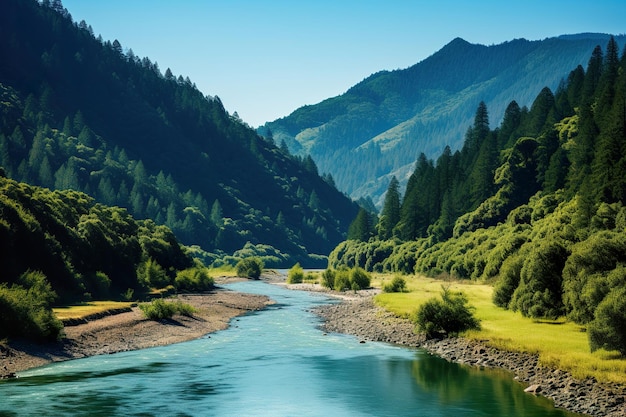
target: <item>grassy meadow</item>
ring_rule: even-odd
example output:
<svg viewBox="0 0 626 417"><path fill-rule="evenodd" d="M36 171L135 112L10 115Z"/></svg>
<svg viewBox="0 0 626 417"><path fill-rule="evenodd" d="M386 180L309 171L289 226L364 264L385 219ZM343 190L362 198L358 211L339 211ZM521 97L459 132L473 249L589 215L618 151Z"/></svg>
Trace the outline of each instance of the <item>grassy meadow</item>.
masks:
<svg viewBox="0 0 626 417"><path fill-rule="evenodd" d="M520 313L505 310L494 305L491 300L493 288L489 285L466 281L441 280L419 276L404 276L409 292L399 293L382 293L376 297L376 303L401 316L408 317L423 302L433 297L438 297L441 291L442 285L449 286L452 290L464 292L468 297L470 304L475 307L475 314L481 321L482 330L469 332L464 336L476 339L487 340L490 345L504 350L537 353L542 364L571 372L576 378L594 377L600 381L626 383L626 359L620 357L619 352L608 352L601 350L591 354L586 331L580 326L564 320L552 321L539 321L523 317ZM394 275L375 274L372 281L373 286L380 287L392 280Z"/></svg>
<svg viewBox="0 0 626 417"><path fill-rule="evenodd" d="M130 302L104 301L95 301L76 305L59 307L53 308L53 312L59 320L80 319L91 315L115 309L130 307L132 303Z"/></svg>

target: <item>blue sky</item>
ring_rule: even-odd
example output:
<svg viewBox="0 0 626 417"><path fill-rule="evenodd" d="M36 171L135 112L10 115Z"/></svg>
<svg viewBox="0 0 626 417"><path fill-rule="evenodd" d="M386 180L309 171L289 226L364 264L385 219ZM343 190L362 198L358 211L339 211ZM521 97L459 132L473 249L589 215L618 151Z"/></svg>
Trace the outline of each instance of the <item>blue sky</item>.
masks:
<svg viewBox="0 0 626 417"><path fill-rule="evenodd" d="M456 37L486 45L497 44L517 38L536 40L559 35L585 32L626 33L626 0L518 1L514 2L446 0L426 1L362 0L255 0L110 0L104 1L62 0L76 22L83 19L106 40L118 39L125 49L132 48L135 54L156 61L163 72L169 67L175 75L188 76L204 94L219 96L229 112L236 112L253 127L286 115L302 105L317 103L326 98L338 95L374 72L408 67L428 57Z"/></svg>

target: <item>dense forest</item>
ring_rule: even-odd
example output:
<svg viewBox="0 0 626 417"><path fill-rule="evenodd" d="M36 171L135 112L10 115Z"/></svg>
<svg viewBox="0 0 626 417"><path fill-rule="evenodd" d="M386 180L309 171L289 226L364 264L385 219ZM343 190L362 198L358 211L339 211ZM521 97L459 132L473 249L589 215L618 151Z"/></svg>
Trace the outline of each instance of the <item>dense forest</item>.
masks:
<svg viewBox="0 0 626 417"><path fill-rule="evenodd" d="M586 63L590 53L597 44L605 45L610 36L598 34L583 34L576 36L563 36L536 41L517 39L501 44L488 46L472 44L458 37L431 56L406 69L379 72L368 77L341 95L296 110L290 115L267 124L258 130L263 134L269 129L278 143L284 140L292 152L302 155L311 154L322 171L332 174L340 190L345 191L355 199L370 196L379 208L391 176L395 175L401 186L405 186L418 154L423 153L430 159L437 158L448 144L453 152L462 147L466 127L472 122L474 109L481 99L488 107L492 120L500 123L511 99L515 98L520 107L530 106L538 92L545 86L555 91L563 77L573 68Z"/></svg>
<svg viewBox="0 0 626 417"><path fill-rule="evenodd" d="M351 225L348 240L339 245L330 256L331 266L358 265L370 270L449 275L456 278L494 282L494 303L534 318L553 318L565 316L575 322L591 326L599 320L597 311L603 311L603 317L620 317L626 307L626 122L626 50L621 54L616 40L612 37L604 50L599 46L594 49L586 69L580 66L573 70L554 94L549 88L542 89L529 109L510 102L500 127L491 130L487 106L480 102L473 123L467 131L463 148L453 153L447 148L434 162L421 154L403 197L399 193L397 180L391 179L380 218L362 209ZM623 330L610 337L625 337Z"/></svg>
<svg viewBox="0 0 626 417"><path fill-rule="evenodd" d="M146 57L142 58L116 41L104 41L85 21L75 22L60 1L6 0L0 6L0 164L8 177L18 181L59 190L69 189L84 192L103 204L125 208L136 219L153 219L156 224L168 226L183 244L196 246L208 263L250 255L262 255L267 266L287 266L299 261L308 266L326 266L325 255L345 237L349 222L357 214L358 206L336 189L331 175L321 175L311 157L292 156L286 149L277 147L271 137L263 138L235 115L228 114L219 98L203 95L188 77L176 76Z"/></svg>
<svg viewBox="0 0 626 417"><path fill-rule="evenodd" d="M179 290L204 290L212 287L212 282L203 271L204 266L192 258L192 254L178 242L170 229L151 220L136 220L123 208L106 206L95 202L93 198L83 193L71 190L56 191L17 182L0 175L0 269L2 273L0 284L0 337L23 336L38 339L54 339L62 328L51 313L50 306L99 299L120 299L135 300L150 291L169 287Z"/></svg>

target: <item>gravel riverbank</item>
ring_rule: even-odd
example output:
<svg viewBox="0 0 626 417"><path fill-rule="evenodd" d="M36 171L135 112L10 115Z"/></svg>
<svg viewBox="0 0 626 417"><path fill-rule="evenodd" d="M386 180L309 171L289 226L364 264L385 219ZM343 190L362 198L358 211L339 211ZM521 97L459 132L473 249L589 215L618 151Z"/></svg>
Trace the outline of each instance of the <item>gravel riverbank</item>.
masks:
<svg viewBox="0 0 626 417"><path fill-rule="evenodd" d="M577 380L566 372L540 366L536 355L502 351L490 347L483 341L468 340L463 338L452 338L441 340L427 340L413 332L414 326L408 319L400 318L374 304L371 294L354 296L347 293L340 304L319 307L316 311L324 320L323 329L329 332L337 332L355 335L363 341L379 341L403 345L409 347L420 347L447 360L471 366L504 369L511 372L513 378L523 384L530 395L542 395L554 401L556 407L586 415L615 417L626 416L626 386L602 384L593 379ZM290 286L295 289L308 289L302 287Z"/></svg>

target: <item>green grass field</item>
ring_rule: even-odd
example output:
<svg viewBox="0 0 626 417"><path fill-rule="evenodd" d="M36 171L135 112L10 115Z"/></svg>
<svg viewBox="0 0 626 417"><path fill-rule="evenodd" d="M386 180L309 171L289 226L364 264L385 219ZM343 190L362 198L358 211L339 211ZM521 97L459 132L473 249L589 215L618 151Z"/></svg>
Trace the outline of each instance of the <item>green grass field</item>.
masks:
<svg viewBox="0 0 626 417"><path fill-rule="evenodd" d="M497 307L490 301L493 289L490 285L474 283L466 281L446 281L423 277L405 276L409 293L384 293L376 296L376 303L401 316L408 317L421 303L440 294L442 285L449 285L452 290L463 291L468 297L470 304L476 308L475 314L481 321L482 330L468 332L465 337L487 340L490 345L504 350L537 353L542 364L571 372L576 378L594 377L601 381L626 384L626 359L620 357L619 352L598 351L592 354L590 350L587 335L581 326L563 320L557 321L541 321L525 318L520 314ZM373 286L380 287L393 279L392 275L376 274L372 282Z"/></svg>
<svg viewBox="0 0 626 417"><path fill-rule="evenodd" d="M70 306L53 308L53 311L59 320L76 319L80 319L90 315L110 310L129 307L133 304L130 302L102 301L95 301L79 305Z"/></svg>

